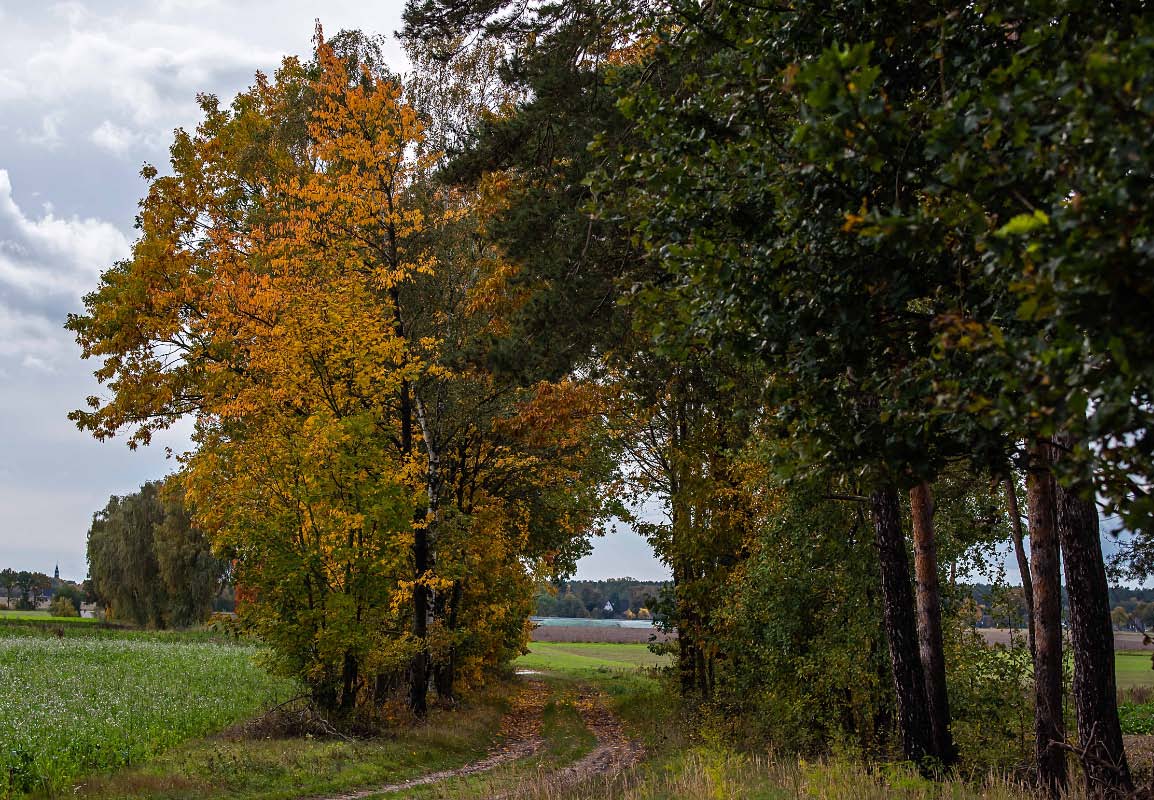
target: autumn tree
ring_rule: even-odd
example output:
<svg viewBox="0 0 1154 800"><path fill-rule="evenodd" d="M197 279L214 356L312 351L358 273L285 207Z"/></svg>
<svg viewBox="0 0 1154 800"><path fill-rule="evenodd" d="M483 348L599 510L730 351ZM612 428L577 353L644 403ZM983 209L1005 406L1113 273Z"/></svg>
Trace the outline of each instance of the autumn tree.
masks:
<svg viewBox="0 0 1154 800"><path fill-rule="evenodd" d="M483 336L502 316L500 253L473 247L486 205L484 198L443 189L431 180L438 153L424 139L425 124L439 119L435 101L414 107L398 80L383 67L376 42L351 32L325 42L318 29L315 60L306 64L287 58L273 80L263 76L225 110L214 97L201 98L205 119L194 134L177 133L170 177L145 170L152 181L133 258L106 273L85 314L69 321L88 355L106 359L98 375L113 387L113 398L73 417L102 438L128 427L135 445L188 412L197 417L196 444L182 475L196 523L208 530L245 590L240 617L271 645L280 669L305 680L319 706L348 712L404 686L413 713L424 714L431 677L447 701L459 674L473 685L523 646L534 572L553 559L568 564L605 511L597 483L612 474L612 460L604 457L596 394L562 384L520 386L496 383L476 351ZM532 419L558 439L541 441ZM133 316L131 331L119 325L120 314ZM423 85L414 98L436 95Z"/></svg>

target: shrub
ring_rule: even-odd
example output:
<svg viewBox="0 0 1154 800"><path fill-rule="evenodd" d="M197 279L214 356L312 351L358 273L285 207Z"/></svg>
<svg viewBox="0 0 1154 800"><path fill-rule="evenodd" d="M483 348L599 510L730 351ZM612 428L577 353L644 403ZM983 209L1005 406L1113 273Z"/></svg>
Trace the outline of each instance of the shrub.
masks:
<svg viewBox="0 0 1154 800"><path fill-rule="evenodd" d="M69 597L57 596L52 599L49 609L52 616L61 617L78 617L81 615Z"/></svg>

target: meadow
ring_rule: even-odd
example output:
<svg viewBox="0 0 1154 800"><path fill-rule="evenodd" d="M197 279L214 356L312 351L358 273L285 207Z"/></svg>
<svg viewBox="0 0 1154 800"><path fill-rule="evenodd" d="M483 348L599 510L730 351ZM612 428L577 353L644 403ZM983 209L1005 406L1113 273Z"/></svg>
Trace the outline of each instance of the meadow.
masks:
<svg viewBox="0 0 1154 800"><path fill-rule="evenodd" d="M95 618L72 617L58 617L51 615L48 611L26 610L13 610L5 609L0 611L0 622L9 621L21 621L44 622L71 624L92 624L97 622Z"/></svg>
<svg viewBox="0 0 1154 800"><path fill-rule="evenodd" d="M0 634L0 776L0 797L32 791L51 793L69 791L72 781L83 773L112 770L141 762L178 743L225 727L296 693L292 683L271 677L255 661L258 651L255 647L107 631L98 636L70 635L31 627L3 625Z"/></svg>
<svg viewBox="0 0 1154 800"><path fill-rule="evenodd" d="M175 633L118 630L94 626L39 625L27 620L0 624L0 797L166 798L278 798L318 796L400 780L469 763L489 752L517 690L504 682L453 711L436 709L425 726L400 726L387 736L365 739L212 735L297 694L295 685L269 676L259 663L260 648L224 641L205 631ZM641 644L536 642L513 666L547 692L543 729L544 751L481 776L455 779L412 793L419 797L469 798L507 792L513 786L541 800L601 796L646 800L688 797L897 797L1020 798L1021 788L1003 781L932 784L900 765L870 772L851 759L805 762L737 747L701 732L724 728L724 721L687 717L670 699L668 683L654 669L670 662ZM589 690L601 694L646 752L645 763L614 778L602 776L562 787L535 779L586 754L594 741L574 709ZM1149 653L1118 653L1120 693L1139 699L1123 707L1130 733L1145 733L1154 724L1153 675Z"/></svg>

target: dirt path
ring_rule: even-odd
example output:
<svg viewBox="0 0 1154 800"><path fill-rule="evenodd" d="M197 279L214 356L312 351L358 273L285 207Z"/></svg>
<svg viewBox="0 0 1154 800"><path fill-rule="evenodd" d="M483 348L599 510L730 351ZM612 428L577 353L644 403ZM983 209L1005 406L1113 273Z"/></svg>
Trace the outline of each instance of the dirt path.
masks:
<svg viewBox="0 0 1154 800"><path fill-rule="evenodd" d="M550 693L545 683L528 673L524 690L519 693L514 707L502 722L502 743L484 758L459 768L431 773L405 781L322 797L313 797L308 800L357 800L431 785L455 778L477 775L533 755L542 749L545 743L541 735L542 714ZM591 752L577 761L546 775L535 774L531 779L533 786L563 787L601 777L611 778L643 757L643 750L627 736L618 719L606 708L600 695L587 690L580 693L577 700L577 709L585 725L596 738L597 744ZM516 790L504 794L490 795L488 800L499 800L518 796L521 792Z"/></svg>
<svg viewBox="0 0 1154 800"><path fill-rule="evenodd" d="M548 689L540 680L528 680L523 690L518 694L514 707L503 719L501 728L502 738L501 744L482 759L459 768L431 773L405 781L327 796L310 798L310 800L359 800L387 793L397 792L438 783L453 778L480 774L507 763L531 756L541 749L544 743L540 733L543 709L548 696Z"/></svg>
<svg viewBox="0 0 1154 800"><path fill-rule="evenodd" d="M596 780L603 780L606 784L626 769L640 761L645 753L640 744L629 738L619 720L604 704L604 699L601 695L584 690L578 697L577 708L585 725L596 736L597 743L593 750L581 759L550 774L534 777L529 794L550 797L556 796L559 790L579 784L586 784ZM492 798L492 800L505 800L527 793L523 791L514 791Z"/></svg>

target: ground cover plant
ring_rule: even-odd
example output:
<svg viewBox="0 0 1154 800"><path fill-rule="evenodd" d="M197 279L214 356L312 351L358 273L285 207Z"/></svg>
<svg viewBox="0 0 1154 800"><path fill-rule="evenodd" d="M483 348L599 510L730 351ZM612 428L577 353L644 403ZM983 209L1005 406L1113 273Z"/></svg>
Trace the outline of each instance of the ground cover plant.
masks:
<svg viewBox="0 0 1154 800"><path fill-rule="evenodd" d="M44 793L70 792L74 779L82 773L111 770L135 764L183 741L218 730L292 695L297 688L288 681L271 677L257 664L258 647L106 631L104 636L61 636L19 628L0 633L0 712L7 721L0 750L0 796L17 796L34 791Z"/></svg>

